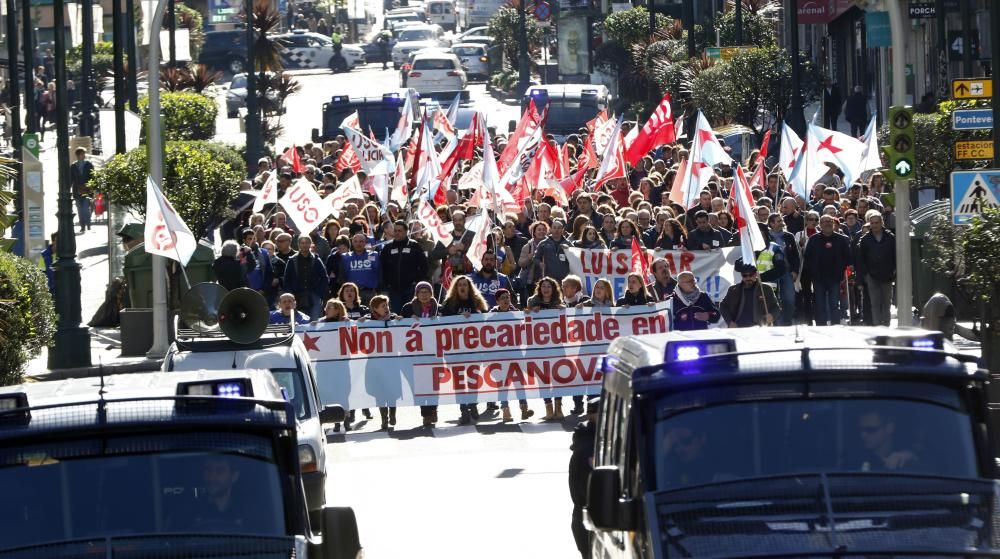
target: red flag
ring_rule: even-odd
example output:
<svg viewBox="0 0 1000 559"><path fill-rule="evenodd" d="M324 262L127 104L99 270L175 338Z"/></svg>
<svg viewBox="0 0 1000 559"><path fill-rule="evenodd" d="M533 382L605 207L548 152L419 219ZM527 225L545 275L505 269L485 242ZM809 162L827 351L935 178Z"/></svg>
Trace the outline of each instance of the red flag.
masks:
<svg viewBox="0 0 1000 559"><path fill-rule="evenodd" d="M641 274L644 282L648 280L649 269L648 254L639 244L637 236L633 234L631 246L631 264L632 272Z"/></svg>
<svg viewBox="0 0 1000 559"><path fill-rule="evenodd" d="M361 168L361 162L349 141L348 143L346 143L336 164L336 170L339 175L344 169L351 168L356 174Z"/></svg>
<svg viewBox="0 0 1000 559"><path fill-rule="evenodd" d="M600 166L593 146L592 137L588 135L584 142L582 149L582 153L578 156L577 163L578 168L584 167L587 168L596 169Z"/></svg>
<svg viewBox="0 0 1000 559"><path fill-rule="evenodd" d="M658 106L639 132L637 136L626 151L626 159L633 166L650 151L658 147L675 141L675 132L669 91L664 96Z"/></svg>
<svg viewBox="0 0 1000 559"><path fill-rule="evenodd" d="M600 126L607 122L608 118L607 109L600 111L597 116L586 123L586 126L588 130L588 138L593 137L596 129Z"/></svg>
<svg viewBox="0 0 1000 559"><path fill-rule="evenodd" d="M466 160L472 160L475 156L475 148L483 146L483 133L479 123L479 114L477 111L474 115L467 133L459 140L457 146L451 152L441 165L442 172L439 178L441 180L451 176L452 172L459 161Z"/></svg>
<svg viewBox="0 0 1000 559"><path fill-rule="evenodd" d="M560 186L565 190L567 197L575 190L583 185L583 181L587 171L590 170L585 166L579 166L576 172L568 176L560 181Z"/></svg>
<svg viewBox="0 0 1000 559"><path fill-rule="evenodd" d="M595 186L595 190L599 188L610 180L627 178L627 170L625 162L622 136L620 130L622 121L619 119L612 133L611 138L603 155Z"/></svg>
<svg viewBox="0 0 1000 559"><path fill-rule="evenodd" d="M418 136L415 148L411 149L408 153L413 155L411 171L412 173L409 191L414 192L417 187L417 181L419 170L420 154L423 144L423 134L425 126L423 115L422 114L418 130Z"/></svg>
<svg viewBox="0 0 1000 559"><path fill-rule="evenodd" d="M301 160L295 145L294 144L283 153L282 157L292 168L293 172L298 173L304 172L305 168L301 161Z"/></svg>
<svg viewBox="0 0 1000 559"><path fill-rule="evenodd" d="M750 180L750 187L764 189L765 181L765 177L764 173L765 169L765 162L768 151L768 146L771 135L771 130L769 129L764 136L756 168L754 173Z"/></svg>
<svg viewBox="0 0 1000 559"><path fill-rule="evenodd" d="M538 113L533 98L529 103L527 110L523 113L514 132L508 137L507 144L498 161L498 169L500 173L504 173L506 169L517 156L520 150L519 144L521 139L531 135L536 127L540 125L541 119Z"/></svg>

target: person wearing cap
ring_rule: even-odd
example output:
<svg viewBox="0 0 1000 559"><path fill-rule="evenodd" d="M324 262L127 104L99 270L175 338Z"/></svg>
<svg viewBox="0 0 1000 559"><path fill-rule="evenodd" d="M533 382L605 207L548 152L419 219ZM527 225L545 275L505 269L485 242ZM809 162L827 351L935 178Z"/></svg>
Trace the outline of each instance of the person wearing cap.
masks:
<svg viewBox="0 0 1000 559"><path fill-rule="evenodd" d="M583 507L586 505L589 475L592 471L595 451L597 418L600 406L600 397L593 397L588 400L586 410L586 419L575 427L572 435L571 454L568 470L568 477L570 494L573 505L571 521L571 528L578 550L583 558L587 559L591 557L589 534L583 523L582 514Z"/></svg>
<svg viewBox="0 0 1000 559"><path fill-rule="evenodd" d="M781 311L773 289L760 281L757 268L751 264L744 264L743 259L738 259L735 266L736 270L741 274L742 281L730 287L720 305L720 310L729 327L748 327L758 325L770 325L774 323L774 313Z"/></svg>
<svg viewBox="0 0 1000 559"><path fill-rule="evenodd" d="M144 242L144 229L143 225L135 223L129 223L121 227L117 234L120 237L122 245L126 252L139 245Z"/></svg>
<svg viewBox="0 0 1000 559"><path fill-rule="evenodd" d="M439 305L433 294L433 286L427 281L419 281L414 288L414 298L403 306L399 314L401 318L425 319L436 318L439 313ZM437 413L438 405L420 405L424 426L431 429L438 420Z"/></svg>

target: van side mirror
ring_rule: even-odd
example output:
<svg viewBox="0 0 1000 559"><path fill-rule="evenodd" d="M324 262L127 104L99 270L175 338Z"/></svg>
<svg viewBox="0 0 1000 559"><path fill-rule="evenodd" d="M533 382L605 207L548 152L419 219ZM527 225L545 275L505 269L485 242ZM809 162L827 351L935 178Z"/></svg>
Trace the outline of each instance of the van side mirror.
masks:
<svg viewBox="0 0 1000 559"><path fill-rule="evenodd" d="M325 507L322 512L322 552L319 556L325 559L356 559L363 557L355 513L351 507Z"/></svg>
<svg viewBox="0 0 1000 559"><path fill-rule="evenodd" d="M346 416L345 411L341 405L327 405L320 411L319 416L321 424L330 423L340 423L344 421Z"/></svg>
<svg viewBox="0 0 1000 559"><path fill-rule="evenodd" d="M622 499L621 478L618 468L614 466L600 466L591 472L588 484L587 499L587 511L590 519L596 529L601 530L620 530L625 531L632 530L635 525L633 500Z"/></svg>

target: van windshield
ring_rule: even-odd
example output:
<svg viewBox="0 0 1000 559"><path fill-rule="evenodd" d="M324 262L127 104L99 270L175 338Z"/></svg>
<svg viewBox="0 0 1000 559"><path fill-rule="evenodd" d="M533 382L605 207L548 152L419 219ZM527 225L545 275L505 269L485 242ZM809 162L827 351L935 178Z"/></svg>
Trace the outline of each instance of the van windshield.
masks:
<svg viewBox="0 0 1000 559"><path fill-rule="evenodd" d="M290 402L292 403L296 413L296 417L300 420L308 418L310 414L310 409L304 385L301 371L294 368L280 368L271 370L272 375L279 384L284 388Z"/></svg>
<svg viewBox="0 0 1000 559"><path fill-rule="evenodd" d="M286 534L281 475L274 461L275 452L271 438L256 435L205 431L194 433L109 437L52 441L0 449L0 487L4 487L3 505L0 509L0 549L92 538L151 536L169 534L218 534L280 536Z"/></svg>
<svg viewBox="0 0 1000 559"><path fill-rule="evenodd" d="M723 387L679 393L666 397L658 404L654 455L656 487L661 490L717 482L801 473L893 473L933 475L974 478L979 476L971 421L956 390L936 385L900 382L875 384L846 382L835 385L823 383L749 387Z"/></svg>
<svg viewBox="0 0 1000 559"><path fill-rule="evenodd" d="M406 29L400 32L398 40L401 42L414 41L425 41L434 39L434 32L430 29Z"/></svg>
<svg viewBox="0 0 1000 559"><path fill-rule="evenodd" d="M326 123L326 130L333 130L335 135L342 132L337 131L345 118L355 111L358 113L361 130L366 132L370 129L380 141L385 138L387 130L391 132L395 129L400 117L400 107L403 103L399 98L391 101L382 101L343 105L333 109L328 109L325 113Z"/></svg>
<svg viewBox="0 0 1000 559"><path fill-rule="evenodd" d="M598 114L599 108L596 100L566 100L552 99L547 103L548 109L548 117L546 123L546 130L558 134L567 134L575 132Z"/></svg>

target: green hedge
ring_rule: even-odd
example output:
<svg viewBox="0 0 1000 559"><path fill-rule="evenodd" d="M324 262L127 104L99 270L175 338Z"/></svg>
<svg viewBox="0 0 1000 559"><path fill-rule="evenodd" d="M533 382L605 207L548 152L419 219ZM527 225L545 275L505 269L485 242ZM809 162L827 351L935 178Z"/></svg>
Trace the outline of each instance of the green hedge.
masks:
<svg viewBox="0 0 1000 559"><path fill-rule="evenodd" d="M21 257L0 251L0 386L21 383L26 363L40 352L42 348L50 344L55 330L56 317L48 288L46 275L37 265Z"/></svg>
<svg viewBox="0 0 1000 559"><path fill-rule="evenodd" d="M240 182L246 174L237 152L224 145L198 141L188 142L166 142L163 192L188 226L198 237L204 236L208 225L221 217L230 217L229 206L238 194ZM94 189L107 194L110 200L141 216L145 216L146 182L148 171L147 147L141 146L123 154L114 155L105 166L95 172L90 183Z"/></svg>
<svg viewBox="0 0 1000 559"><path fill-rule="evenodd" d="M205 95L187 91L179 92L160 92L161 113L163 116L162 123L165 139L169 141L198 140L209 140L215 135L218 106L215 100ZM145 125L149 115L148 96L144 96L139 99L139 111L144 123L142 137L145 138Z"/></svg>

